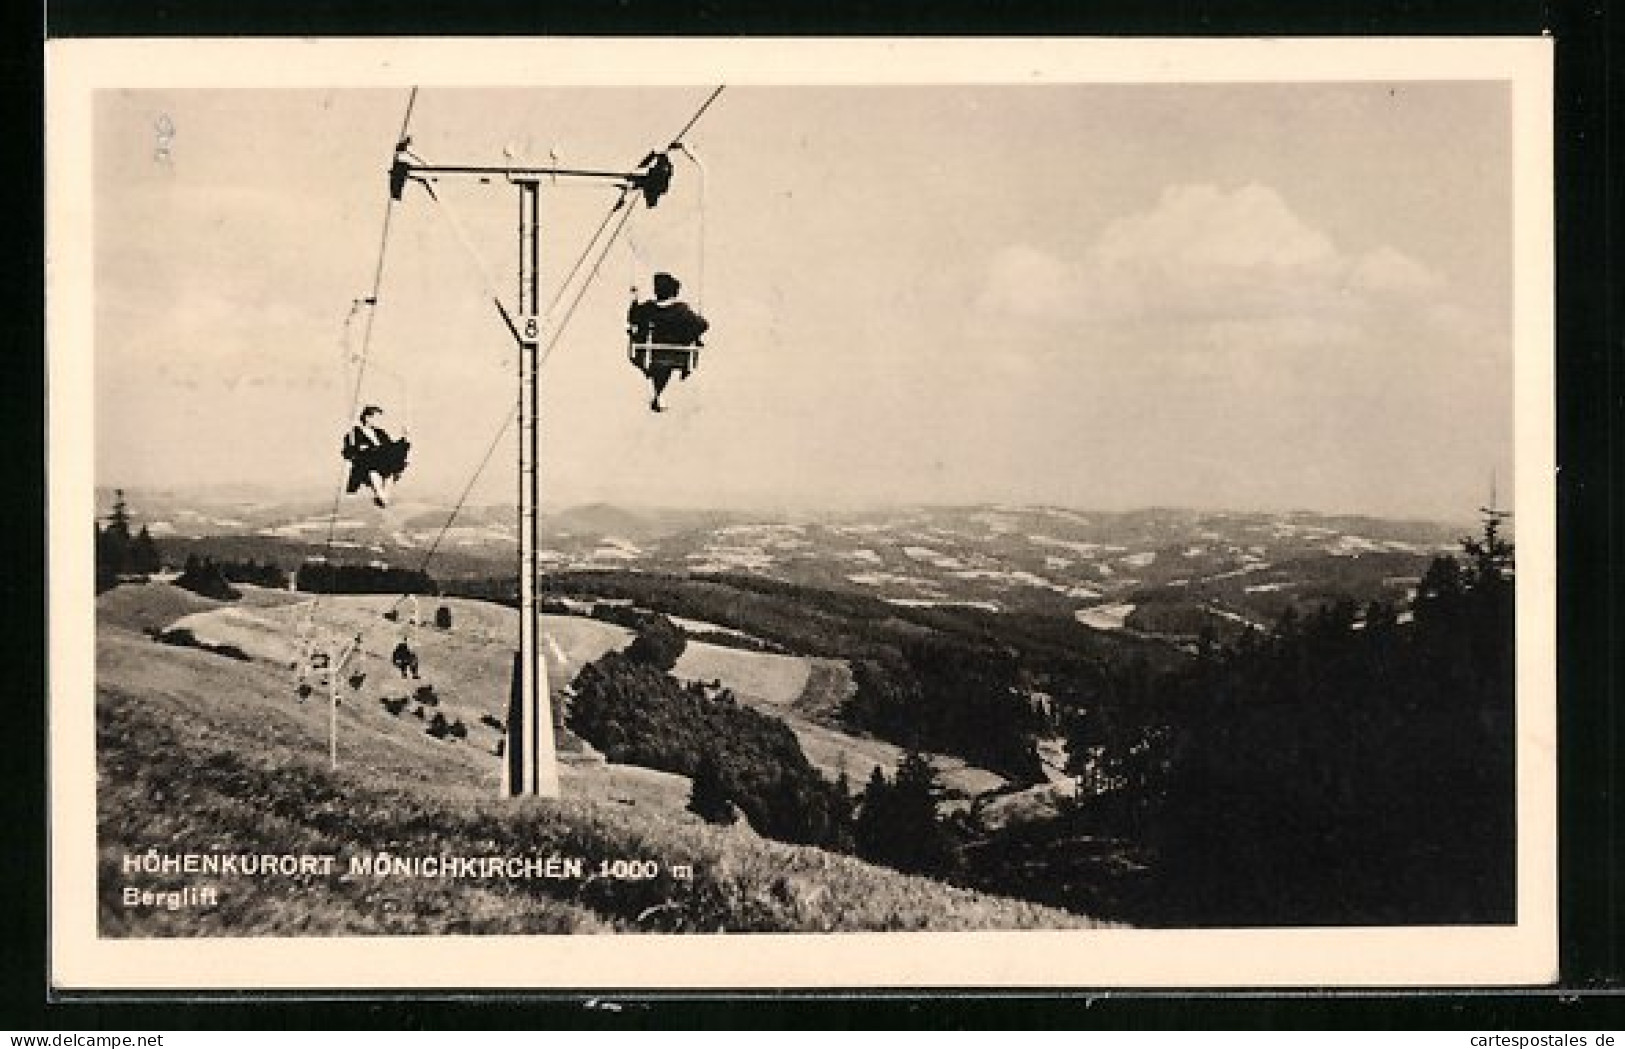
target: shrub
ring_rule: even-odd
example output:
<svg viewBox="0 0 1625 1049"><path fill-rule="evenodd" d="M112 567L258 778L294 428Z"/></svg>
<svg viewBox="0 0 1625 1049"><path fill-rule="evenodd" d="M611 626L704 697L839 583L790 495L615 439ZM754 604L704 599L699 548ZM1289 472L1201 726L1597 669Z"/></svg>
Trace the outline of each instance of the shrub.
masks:
<svg viewBox="0 0 1625 1049"><path fill-rule="evenodd" d="M295 588L305 592L328 593L364 593L431 594L439 591L435 582L425 571L369 565L334 564L323 561L309 561L300 566L295 577Z"/></svg>
<svg viewBox="0 0 1625 1049"><path fill-rule="evenodd" d="M175 585L206 597L224 601L238 600L242 594L230 585L219 566L209 558L188 557L182 573L175 581Z"/></svg>
<svg viewBox="0 0 1625 1049"><path fill-rule="evenodd" d="M637 663L642 663L661 671L669 671L675 666L686 645L685 635L664 615L656 617L644 627L626 651L627 658Z"/></svg>
<svg viewBox="0 0 1625 1049"><path fill-rule="evenodd" d="M251 657L238 646L227 644L214 644L200 640L190 628L177 628L164 631L155 638L163 643L180 647L186 647L242 661L250 661Z"/></svg>
<svg viewBox="0 0 1625 1049"><path fill-rule="evenodd" d="M696 778L707 755L714 762L722 794L737 805L758 832L781 840L844 849L849 843L845 798L811 766L792 731L779 719L708 695L703 684L683 685L669 675L622 653L612 652L582 669L573 686L575 695L567 717L567 727L605 753L610 761L637 764Z"/></svg>
<svg viewBox="0 0 1625 1049"><path fill-rule="evenodd" d="M710 823L725 825L735 823L737 815L730 800L720 767L713 752L707 751L702 756L693 777L691 795L687 806L688 810Z"/></svg>

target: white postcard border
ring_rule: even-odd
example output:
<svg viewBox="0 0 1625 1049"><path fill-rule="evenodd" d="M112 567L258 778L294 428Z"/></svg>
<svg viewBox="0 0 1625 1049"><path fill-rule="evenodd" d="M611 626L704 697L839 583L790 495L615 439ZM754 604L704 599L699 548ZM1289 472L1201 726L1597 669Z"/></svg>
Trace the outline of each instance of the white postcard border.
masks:
<svg viewBox="0 0 1625 1049"><path fill-rule="evenodd" d="M47 227L49 608L50 968L52 986L65 990L468 988L1205 987L1532 985L1556 980L1556 550L1552 128L1552 42L1537 38L1303 40L1084 40L1050 38L929 40L78 40L47 44ZM93 561L88 526L94 515L92 377L93 228L90 148L94 92L105 88L728 84L1355 81L1386 80L1509 80L1513 86L1516 280L1515 324L1518 545L1519 816L1518 923L1509 927L1451 928L853 934L108 940L96 937Z"/></svg>

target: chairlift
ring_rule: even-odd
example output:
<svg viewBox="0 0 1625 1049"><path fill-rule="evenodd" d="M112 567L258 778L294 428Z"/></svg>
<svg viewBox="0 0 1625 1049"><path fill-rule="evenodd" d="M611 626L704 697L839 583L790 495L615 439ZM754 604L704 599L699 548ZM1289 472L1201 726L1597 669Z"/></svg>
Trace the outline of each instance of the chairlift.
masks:
<svg viewBox="0 0 1625 1049"><path fill-rule="evenodd" d="M638 277L658 268L650 263L632 236L626 240L631 271L631 305L628 311L628 362L656 382L656 406L664 382L655 376L675 374L686 380L699 366L704 335L709 326L701 314L704 299L705 207L704 166L695 154L678 142L671 149L686 156L699 174L697 252L694 261L695 308L677 298L682 283L669 272L652 272L652 297L644 301L639 295ZM665 163L659 182L660 194L665 192L673 170L665 154L653 154L643 162L647 166L656 155Z"/></svg>
<svg viewBox="0 0 1625 1049"><path fill-rule="evenodd" d="M694 342L680 342L662 341L661 327L657 324L643 326L641 332L636 325L628 324L628 360L641 371L647 372L653 367L664 367L680 372L684 379L698 369L703 344L697 335ZM640 302L636 286L630 290L634 307Z"/></svg>

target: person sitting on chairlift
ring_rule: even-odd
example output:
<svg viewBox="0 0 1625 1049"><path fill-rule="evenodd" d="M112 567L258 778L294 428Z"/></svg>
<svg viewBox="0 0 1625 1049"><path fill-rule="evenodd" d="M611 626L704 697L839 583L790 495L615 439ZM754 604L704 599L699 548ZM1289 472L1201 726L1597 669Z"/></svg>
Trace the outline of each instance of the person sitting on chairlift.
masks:
<svg viewBox="0 0 1625 1049"><path fill-rule="evenodd" d="M419 679L419 658L404 638L395 647L392 653L392 663L399 672L403 680L409 676L413 679Z"/></svg>
<svg viewBox="0 0 1625 1049"><path fill-rule="evenodd" d="M628 312L629 331L634 342L677 347L702 346L701 336L709 329L709 323L688 305L676 299L681 283L669 273L656 273L653 278L654 300L634 301ZM688 365L679 365L658 359L651 353L642 369L651 382L654 394L649 406L653 412L664 411L660 398L674 371L681 371L683 380L687 378L691 369Z"/></svg>
<svg viewBox="0 0 1625 1049"><path fill-rule="evenodd" d="M364 485L372 491L374 504L382 509L385 505L392 485L405 470L410 443L407 439L393 439L375 420L383 413L381 408L370 404L361 411L358 422L346 435L341 454L351 464L346 493L354 493Z"/></svg>

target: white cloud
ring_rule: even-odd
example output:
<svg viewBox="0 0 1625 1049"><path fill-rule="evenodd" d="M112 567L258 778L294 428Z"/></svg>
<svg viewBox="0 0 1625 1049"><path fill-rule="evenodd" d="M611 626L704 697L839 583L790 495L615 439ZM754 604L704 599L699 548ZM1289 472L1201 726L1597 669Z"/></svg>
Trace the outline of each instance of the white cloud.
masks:
<svg viewBox="0 0 1625 1049"><path fill-rule="evenodd" d="M1253 183L1228 194L1208 184L1167 187L1154 209L1114 221L1105 228L1091 253L1092 261L1102 267L1126 266L1160 273L1215 276L1235 271L1266 271L1286 275L1335 262L1336 252L1328 239L1296 216L1274 190Z"/></svg>
<svg viewBox="0 0 1625 1049"><path fill-rule="evenodd" d="M1090 325L1222 326L1244 322L1278 326L1284 341L1294 342L1307 327L1332 326L1340 329L1374 309L1436 296L1445 282L1423 264L1387 245L1357 256L1339 249L1329 236L1302 219L1272 188L1252 183L1229 192L1206 184L1168 187L1150 209L1113 220L1075 260L1066 260L1024 243L1008 247L993 257L978 305L984 316Z"/></svg>
<svg viewBox="0 0 1625 1049"><path fill-rule="evenodd" d="M1405 297L1430 294L1441 289L1443 282L1437 275L1412 259L1389 247L1385 246L1365 254L1355 261L1349 272L1348 286L1351 290L1386 297Z"/></svg>

